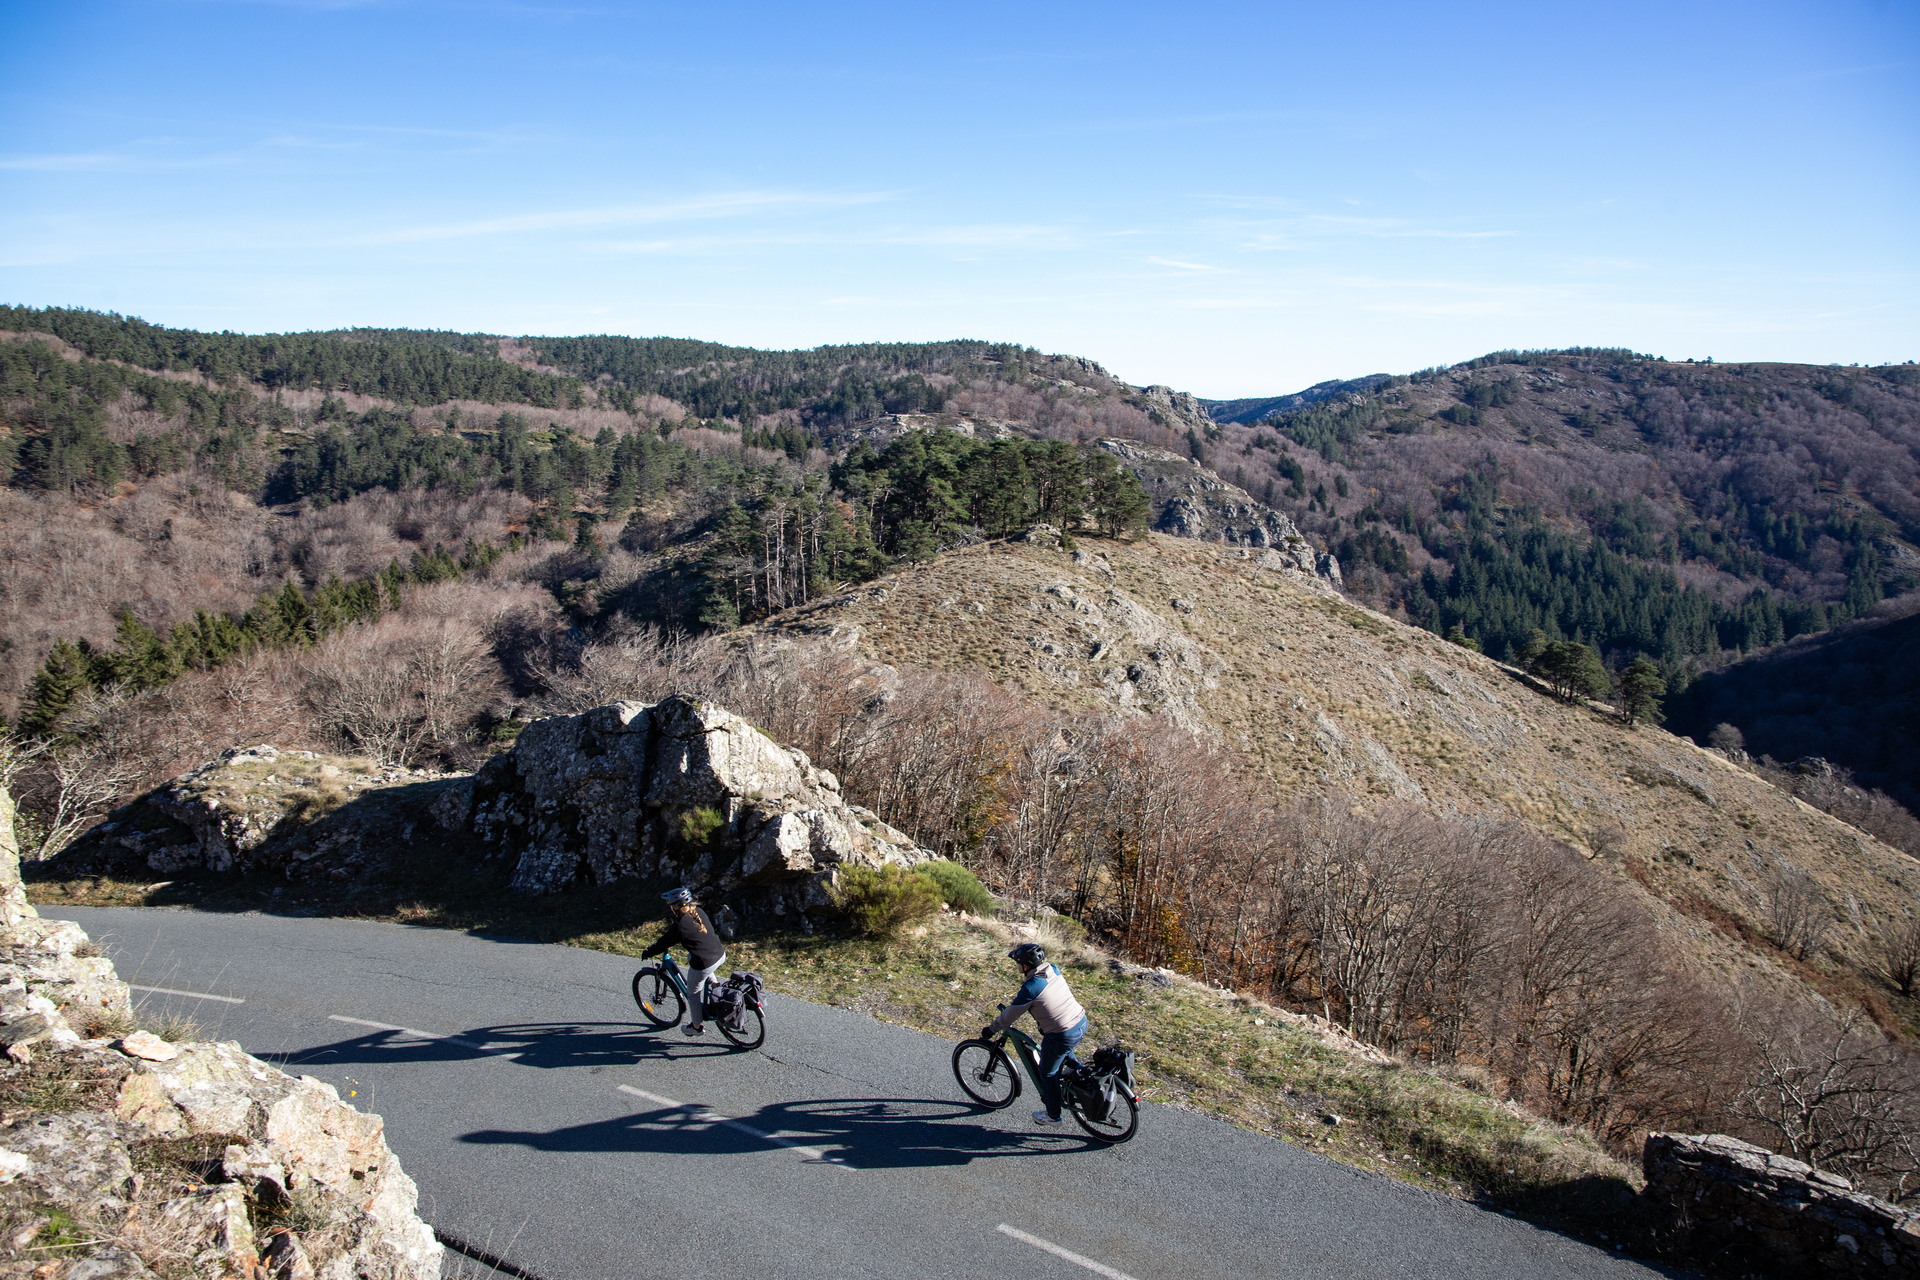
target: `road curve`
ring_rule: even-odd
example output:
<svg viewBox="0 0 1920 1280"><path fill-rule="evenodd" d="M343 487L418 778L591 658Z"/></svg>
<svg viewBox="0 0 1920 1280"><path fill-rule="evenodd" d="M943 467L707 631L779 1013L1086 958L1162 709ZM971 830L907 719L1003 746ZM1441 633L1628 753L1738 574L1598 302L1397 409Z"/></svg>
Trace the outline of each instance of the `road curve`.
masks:
<svg viewBox="0 0 1920 1280"><path fill-rule="evenodd" d="M43 907L42 915L76 920L112 957L143 1008L191 1015L209 1038L238 1040L253 1055L326 1081L386 1120L387 1138L421 1188L421 1213L439 1230L493 1253L541 1280L628 1280L632 1277L1033 1277L1037 1280L1173 1280L1177 1277L1619 1278L1674 1274L1189 1113L1147 1105L1134 1142L1102 1150L1068 1130L1033 1127L1030 1096L1003 1113L981 1113L961 1100L949 1067L950 1042L829 1007L772 996L765 1049L747 1054L641 1025L627 990L634 960L588 950L379 923L163 909Z"/></svg>

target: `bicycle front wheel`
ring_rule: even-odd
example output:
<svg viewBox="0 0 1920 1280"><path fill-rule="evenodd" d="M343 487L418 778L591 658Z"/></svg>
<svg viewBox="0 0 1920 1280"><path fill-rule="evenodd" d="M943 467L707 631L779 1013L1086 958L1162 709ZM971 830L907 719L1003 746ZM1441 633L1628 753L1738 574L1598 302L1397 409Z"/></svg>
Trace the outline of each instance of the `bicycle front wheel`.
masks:
<svg viewBox="0 0 1920 1280"><path fill-rule="evenodd" d="M747 1006L740 1016L740 1026L738 1030L730 1029L724 1020L716 1019L714 1024L728 1041L736 1047L745 1050L752 1050L762 1046L765 1036L764 1018L760 1010Z"/></svg>
<svg viewBox="0 0 1920 1280"><path fill-rule="evenodd" d="M1080 1103L1070 1089L1063 1088L1063 1099L1074 1120L1089 1136L1104 1144L1116 1144L1126 1142L1134 1135L1137 1125L1137 1107L1132 1097L1116 1089L1114 1105L1105 1121L1094 1120L1084 1112Z"/></svg>
<svg viewBox="0 0 1920 1280"><path fill-rule="evenodd" d="M1020 1093L1020 1083L1013 1064L1003 1049L991 1041L972 1039L961 1042L955 1049L952 1059L954 1074L964 1092L976 1103L993 1110L1009 1106Z"/></svg>
<svg viewBox="0 0 1920 1280"><path fill-rule="evenodd" d="M685 1012L685 1001L677 985L666 972L654 965L640 969L634 976L632 983L633 996L640 1011L655 1027L666 1028L678 1024Z"/></svg>

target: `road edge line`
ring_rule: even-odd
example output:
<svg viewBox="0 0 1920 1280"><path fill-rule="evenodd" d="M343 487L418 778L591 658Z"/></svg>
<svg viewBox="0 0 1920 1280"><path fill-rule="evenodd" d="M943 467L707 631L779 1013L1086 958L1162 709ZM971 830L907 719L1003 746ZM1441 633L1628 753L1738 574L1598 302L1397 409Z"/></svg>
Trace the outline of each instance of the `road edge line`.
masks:
<svg viewBox="0 0 1920 1280"><path fill-rule="evenodd" d="M999 1232L1112 1280L1134 1280L1134 1278L1113 1268L1080 1255L1044 1239L1002 1223L996 1228Z"/></svg>
<svg viewBox="0 0 1920 1280"><path fill-rule="evenodd" d="M235 1004L246 1004L245 999L183 990L133 984L128 984L130 990L151 993L177 996Z"/></svg>

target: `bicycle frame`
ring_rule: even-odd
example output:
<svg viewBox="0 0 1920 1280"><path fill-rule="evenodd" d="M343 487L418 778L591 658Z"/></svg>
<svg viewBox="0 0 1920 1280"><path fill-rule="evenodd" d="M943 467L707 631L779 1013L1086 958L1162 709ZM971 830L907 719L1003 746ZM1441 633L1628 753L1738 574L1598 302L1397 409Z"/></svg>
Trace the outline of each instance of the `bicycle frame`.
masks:
<svg viewBox="0 0 1920 1280"><path fill-rule="evenodd" d="M672 981L680 993L690 1014L700 1014L704 1009L696 1010L693 996L686 983L684 973L669 950L660 956L660 967Z"/></svg>
<svg viewBox="0 0 1920 1280"><path fill-rule="evenodd" d="M1011 1027L1001 1033L993 1042L1004 1049L1011 1044L1012 1054L1023 1066L1037 1094L1041 1097L1045 1096L1038 1056L1040 1044L1021 1029ZM1076 1067L1080 1065L1076 1056L1069 1052L1061 1068L1063 1075L1070 1065Z"/></svg>

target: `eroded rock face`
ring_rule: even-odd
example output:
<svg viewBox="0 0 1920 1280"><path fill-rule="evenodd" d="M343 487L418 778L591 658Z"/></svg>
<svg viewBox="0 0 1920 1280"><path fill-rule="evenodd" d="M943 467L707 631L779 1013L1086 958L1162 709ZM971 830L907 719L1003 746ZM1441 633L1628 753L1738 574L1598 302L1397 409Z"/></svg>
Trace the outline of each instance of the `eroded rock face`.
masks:
<svg viewBox="0 0 1920 1280"><path fill-rule="evenodd" d="M397 842L407 841L426 807L446 784L444 776L378 766L367 760L259 746L236 749L168 782L118 810L58 855L62 865L77 875L136 860L158 876L193 870L277 875L293 881L318 877L344 878L376 862Z"/></svg>
<svg viewBox="0 0 1920 1280"><path fill-rule="evenodd" d="M511 753L494 759L472 778L450 789L434 806L434 819L449 831L473 836L489 856L515 859L511 888L545 894L580 884L607 884L632 877L668 879L728 900L747 912L804 913L828 904L827 890L840 866L917 865L933 856L869 811L846 803L832 774L816 769L802 752L785 749L722 706L677 696L656 704L616 703L578 715L543 719L525 729Z"/></svg>
<svg viewBox="0 0 1920 1280"><path fill-rule="evenodd" d="M1848 1180L1724 1135L1649 1134L1643 1152L1647 1204L1698 1253L1743 1271L1751 1267L1764 1274L1815 1277L1883 1277L1904 1280L1920 1277L1920 1216L1853 1190Z"/></svg>
<svg viewBox="0 0 1920 1280"><path fill-rule="evenodd" d="M1260 565L1324 589L1342 586L1337 560L1329 553L1318 550L1285 514L1268 507L1214 472L1170 451L1116 438L1098 440L1098 447L1111 454L1136 475L1153 506L1156 530L1175 536L1244 547Z"/></svg>
<svg viewBox="0 0 1920 1280"><path fill-rule="evenodd" d="M415 1212L418 1191L384 1141L382 1120L345 1104L331 1086L311 1077L294 1078L246 1054L237 1043L169 1045L147 1032L132 1032L130 993L104 958L86 956L87 935L74 923L40 919L23 897L11 829L12 803L0 789L0 1032L0 1082L20 1084L5 1096L39 1100L0 1109L0 1219L28 1224L60 1209L81 1224L92 1242L59 1273L64 1277L135 1277L153 1274L143 1250L165 1249L169 1275L187 1258L193 1275L259 1275L254 1216L261 1206L293 1201L327 1226L300 1255L319 1280L432 1280L440 1274L442 1248ZM176 1178L155 1171L150 1158L136 1177L134 1151L172 1143L198 1150ZM278 1246L284 1254L300 1249L295 1241Z"/></svg>

